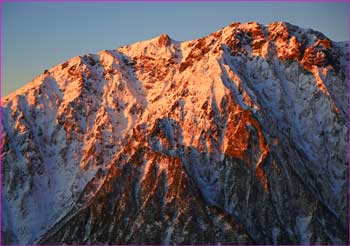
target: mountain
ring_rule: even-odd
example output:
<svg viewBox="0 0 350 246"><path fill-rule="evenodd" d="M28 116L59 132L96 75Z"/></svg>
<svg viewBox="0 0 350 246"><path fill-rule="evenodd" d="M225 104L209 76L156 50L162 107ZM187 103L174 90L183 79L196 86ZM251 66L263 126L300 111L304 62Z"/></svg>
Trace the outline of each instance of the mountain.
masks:
<svg viewBox="0 0 350 246"><path fill-rule="evenodd" d="M153 39L94 54L78 56L47 70L24 87L2 99L2 234L4 243L73 244L217 244L349 244L348 213L349 189L347 80L349 72L349 49L347 42L334 42L321 33L310 29L305 29L283 22L276 22L266 25L250 22L232 24L200 39L182 42L176 41L164 34Z"/></svg>

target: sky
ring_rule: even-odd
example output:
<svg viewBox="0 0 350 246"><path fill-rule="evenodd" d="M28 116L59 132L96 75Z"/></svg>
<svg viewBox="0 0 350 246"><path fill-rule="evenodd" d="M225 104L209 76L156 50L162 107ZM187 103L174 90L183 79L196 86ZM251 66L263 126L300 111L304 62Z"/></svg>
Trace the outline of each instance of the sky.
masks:
<svg viewBox="0 0 350 246"><path fill-rule="evenodd" d="M241 22L256 21L263 24L268 24L274 21L286 21L304 28L310 28L320 31L334 41L343 41L348 40L348 18L349 8L348 3L334 2L322 3L308 2L224 2L198 3L165 2L161 3L149 2L128 2L81 3L57 2L46 3L4 2L2 6L2 71L1 75L2 97L26 84L45 70L75 56L90 53L95 53L105 49L114 49L120 46L152 38L166 32L174 40L188 40L199 38L237 21Z"/></svg>

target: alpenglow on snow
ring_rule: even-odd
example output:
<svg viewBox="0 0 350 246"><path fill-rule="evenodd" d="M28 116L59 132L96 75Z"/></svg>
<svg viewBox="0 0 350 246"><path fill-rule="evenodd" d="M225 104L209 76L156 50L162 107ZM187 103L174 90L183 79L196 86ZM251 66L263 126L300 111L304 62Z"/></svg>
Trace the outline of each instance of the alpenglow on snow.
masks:
<svg viewBox="0 0 350 246"><path fill-rule="evenodd" d="M349 238L347 137L348 133L347 87L349 60L348 42L334 42L321 33L310 29L305 29L283 22L275 22L268 25L250 22L232 24L200 39L182 42L173 40L165 33L153 39L94 54L78 56L49 69L22 88L2 99L2 230L3 243L12 244L288 244L348 244Z"/></svg>

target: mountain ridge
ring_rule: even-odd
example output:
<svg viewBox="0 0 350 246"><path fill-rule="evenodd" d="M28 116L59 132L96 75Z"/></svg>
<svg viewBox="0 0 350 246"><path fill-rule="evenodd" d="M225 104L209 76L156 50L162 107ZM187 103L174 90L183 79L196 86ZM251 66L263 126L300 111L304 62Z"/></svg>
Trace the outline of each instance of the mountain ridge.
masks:
<svg viewBox="0 0 350 246"><path fill-rule="evenodd" d="M26 243L239 243L343 243L348 241L347 224L348 218L346 142L347 126L346 82L348 78L348 47L330 40L319 32L300 28L284 22L275 22L265 26L254 22L232 24L202 38L186 42L174 41L166 33L152 39L93 54L75 57L46 71L24 88L2 99L3 121L3 189L6 241Z"/></svg>

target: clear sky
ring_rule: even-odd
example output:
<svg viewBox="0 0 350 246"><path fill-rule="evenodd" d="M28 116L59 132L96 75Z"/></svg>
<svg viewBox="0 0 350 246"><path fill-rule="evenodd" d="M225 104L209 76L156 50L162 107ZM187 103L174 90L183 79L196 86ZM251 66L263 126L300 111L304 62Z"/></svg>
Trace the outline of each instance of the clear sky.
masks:
<svg viewBox="0 0 350 246"><path fill-rule="evenodd" d="M97 52L104 49L113 49L119 46L151 38L166 32L174 40L188 40L204 36L235 21L241 22L256 21L263 24L267 24L274 21L286 21L302 27L315 29L322 32L331 39L337 41L343 41L348 39L348 3L341 3L331 2L327 3L269 2L250 2L174 3L152 3L148 2L138 3L85 3L39 3L9 2L2 5L2 95L6 95L27 83L47 69L74 56Z"/></svg>

